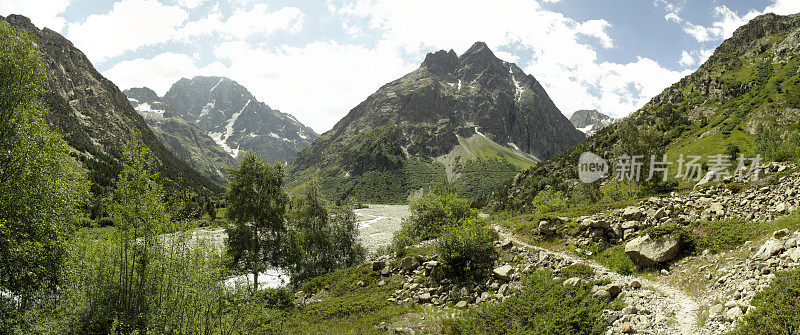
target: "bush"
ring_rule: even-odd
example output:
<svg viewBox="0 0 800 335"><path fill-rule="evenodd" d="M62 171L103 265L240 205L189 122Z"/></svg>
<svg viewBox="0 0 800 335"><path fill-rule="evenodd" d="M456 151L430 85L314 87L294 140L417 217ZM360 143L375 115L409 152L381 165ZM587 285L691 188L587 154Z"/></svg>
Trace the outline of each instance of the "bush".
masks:
<svg viewBox="0 0 800 335"><path fill-rule="evenodd" d="M559 275L565 278L571 278L576 277L578 278L589 279L593 277L595 272L594 269L585 264L577 263L568 266L562 269L559 273Z"/></svg>
<svg viewBox="0 0 800 335"><path fill-rule="evenodd" d="M600 263L620 274L625 275L629 275L633 273L636 268L636 266L624 252L624 245L620 244L606 249L599 252L593 258Z"/></svg>
<svg viewBox="0 0 800 335"><path fill-rule="evenodd" d="M448 226L442 233L436 245L436 252L444 264L445 274L459 278L464 278L480 276L487 269L491 267L496 257L496 252L494 248L494 243L498 238L498 234L484 222L476 218L459 225Z"/></svg>
<svg viewBox="0 0 800 335"><path fill-rule="evenodd" d="M740 183L732 182L733 183L728 183L725 185L727 189L729 189L732 193L736 194L741 192L745 187L746 186Z"/></svg>
<svg viewBox="0 0 800 335"><path fill-rule="evenodd" d="M114 226L114 222L113 219L106 217L99 219L97 223L99 227L109 227Z"/></svg>
<svg viewBox="0 0 800 335"><path fill-rule="evenodd" d="M533 274L528 278L522 292L499 303L482 305L465 313L464 318L451 321L454 333L472 334L603 334L608 327L597 321L604 309L612 309L617 306L607 299L596 298L591 295L592 283L580 283L575 286L567 286L551 278L549 273L540 271Z"/></svg>
<svg viewBox="0 0 800 335"><path fill-rule="evenodd" d="M778 274L770 287L757 294L753 301L753 305L757 308L745 317L745 324L735 333L742 334L800 334L800 270L792 271Z"/></svg>
<svg viewBox="0 0 800 335"><path fill-rule="evenodd" d="M537 194L532 201L532 205L536 212L541 213L549 213L559 211L567 208L567 202L562 192L553 190L552 188L541 191Z"/></svg>
<svg viewBox="0 0 800 335"><path fill-rule="evenodd" d="M409 230L410 235L415 237L419 240L426 240L438 237L444 227L457 224L464 220L468 219L477 218L477 211L471 208L469 202L463 199L458 198L456 193L449 191L442 192L432 192L411 203L410 208L412 214L406 225Z"/></svg>
<svg viewBox="0 0 800 335"><path fill-rule="evenodd" d="M758 230L759 224L754 222L749 222L742 219L730 219L732 220L698 222L693 227L693 237L697 250L708 249L714 253L725 250L731 249L755 237Z"/></svg>

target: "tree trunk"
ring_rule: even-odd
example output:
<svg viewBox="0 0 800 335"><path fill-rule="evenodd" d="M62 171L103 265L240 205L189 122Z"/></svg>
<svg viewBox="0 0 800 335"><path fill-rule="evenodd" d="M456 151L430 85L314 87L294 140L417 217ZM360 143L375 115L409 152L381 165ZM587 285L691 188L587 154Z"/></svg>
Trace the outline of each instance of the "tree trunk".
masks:
<svg viewBox="0 0 800 335"><path fill-rule="evenodd" d="M258 271L257 269L253 272L254 276L253 290L253 294L256 294L258 290Z"/></svg>

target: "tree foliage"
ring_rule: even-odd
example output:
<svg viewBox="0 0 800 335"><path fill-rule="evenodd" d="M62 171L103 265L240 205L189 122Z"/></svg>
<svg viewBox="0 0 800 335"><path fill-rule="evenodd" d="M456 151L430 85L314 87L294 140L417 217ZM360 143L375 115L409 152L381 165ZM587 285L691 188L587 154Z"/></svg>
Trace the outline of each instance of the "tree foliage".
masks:
<svg viewBox="0 0 800 335"><path fill-rule="evenodd" d="M66 240L80 219L80 206L88 196L87 182L74 166L74 161L68 154L68 147L59 134L50 130L44 120L48 113L39 100L47 75L34 42L28 35L15 31L4 22L0 22L0 321L0 332L14 322L13 314L32 303L30 298L41 289L57 289Z"/></svg>
<svg viewBox="0 0 800 335"><path fill-rule="evenodd" d="M338 208L331 212L320 195L316 183L312 182L301 197L294 199L289 217L295 248L295 258L292 262L290 269L293 282L300 283L314 277L326 274L338 269L358 264L364 259L365 251L358 240L358 229L355 215L351 207Z"/></svg>
<svg viewBox="0 0 800 335"><path fill-rule="evenodd" d="M281 164L266 164L255 153L247 153L236 166L229 171L229 180L230 188L227 195L228 205L226 215L232 226L227 229L228 238L226 239L227 251L235 268L252 273L254 277L253 289L254 293L258 287L258 274L271 267L284 267L287 263L286 252L288 248L287 228L285 219L288 197L283 190L284 172Z"/></svg>

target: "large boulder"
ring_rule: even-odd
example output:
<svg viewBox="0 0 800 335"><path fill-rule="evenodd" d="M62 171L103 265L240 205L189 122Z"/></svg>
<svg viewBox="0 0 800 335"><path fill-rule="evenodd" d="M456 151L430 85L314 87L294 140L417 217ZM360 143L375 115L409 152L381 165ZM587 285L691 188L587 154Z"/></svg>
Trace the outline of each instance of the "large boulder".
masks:
<svg viewBox="0 0 800 335"><path fill-rule="evenodd" d="M417 257L411 256L407 256L400 261L400 266L403 270L408 271L412 271L417 268L420 264L419 260Z"/></svg>
<svg viewBox="0 0 800 335"><path fill-rule="evenodd" d="M783 243L779 240L773 238L768 240L767 240L753 257L756 260L766 260L779 253L784 249Z"/></svg>
<svg viewBox="0 0 800 335"><path fill-rule="evenodd" d="M632 240L625 245L625 254L636 264L642 267L648 267L657 265L661 263L667 262L675 258L679 253L681 249L679 239L669 234L654 238L646 234Z"/></svg>
<svg viewBox="0 0 800 335"><path fill-rule="evenodd" d="M500 280L507 281L511 280L511 275L513 275L514 271L513 267L510 265L504 265L494 269L493 272L494 277Z"/></svg>

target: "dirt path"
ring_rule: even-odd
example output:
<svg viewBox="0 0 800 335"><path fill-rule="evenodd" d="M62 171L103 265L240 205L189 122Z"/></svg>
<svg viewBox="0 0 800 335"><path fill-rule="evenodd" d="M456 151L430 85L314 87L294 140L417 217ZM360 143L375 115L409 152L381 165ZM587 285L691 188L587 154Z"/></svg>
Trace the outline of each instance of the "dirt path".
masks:
<svg viewBox="0 0 800 335"><path fill-rule="evenodd" d="M537 250L552 254L556 257L587 265L591 267L604 277L609 279L613 282L626 283L637 281L643 285L639 292L650 296L659 303L653 306L654 312L673 316L675 322L669 322L666 327L660 325L658 329L649 330L643 329L637 333L668 334L705 334L711 331L698 328L698 318L701 308L701 304L698 300L683 293L680 289L644 278L630 275L623 275L609 269L593 261L580 258L561 252L530 245L498 225L492 227L497 230L502 238L511 240L518 246L532 250Z"/></svg>

